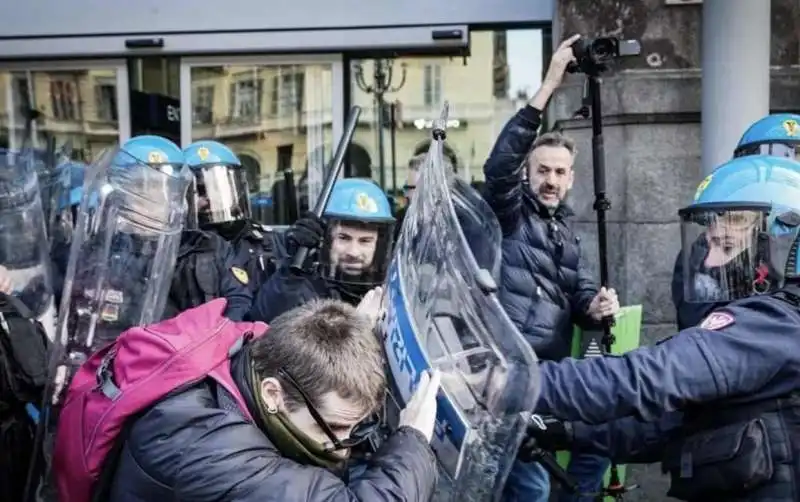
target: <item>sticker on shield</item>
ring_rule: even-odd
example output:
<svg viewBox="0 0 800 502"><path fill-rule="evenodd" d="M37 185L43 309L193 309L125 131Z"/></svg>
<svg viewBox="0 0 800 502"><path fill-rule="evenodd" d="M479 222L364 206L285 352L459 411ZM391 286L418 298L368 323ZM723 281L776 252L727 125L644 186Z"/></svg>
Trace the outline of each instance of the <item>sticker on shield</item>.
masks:
<svg viewBox="0 0 800 502"><path fill-rule="evenodd" d="M711 314L704 319L699 326L700 328L710 330L719 330L735 323L735 318L729 312L719 311Z"/></svg>

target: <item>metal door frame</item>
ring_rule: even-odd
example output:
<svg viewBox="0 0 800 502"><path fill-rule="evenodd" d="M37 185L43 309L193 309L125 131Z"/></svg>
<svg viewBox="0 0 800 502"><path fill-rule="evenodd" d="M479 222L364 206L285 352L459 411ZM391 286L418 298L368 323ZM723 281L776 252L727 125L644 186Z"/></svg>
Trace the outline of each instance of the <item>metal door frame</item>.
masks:
<svg viewBox="0 0 800 502"><path fill-rule="evenodd" d="M341 53L331 54L273 55L252 55L197 57L182 57L180 64L180 99L181 137L182 149L191 144L193 119L191 69L195 67L210 67L230 65L259 65L263 66L284 65L331 65L332 71L332 87L331 91L332 101L332 136L334 144L342 136L344 124L344 80L343 57Z"/></svg>
<svg viewBox="0 0 800 502"><path fill-rule="evenodd" d="M130 110L130 93L127 63L125 59L93 59L91 60L74 60L42 61L32 60L28 61L0 62L0 71L19 72L17 71L45 72L102 69L116 69L116 91L118 122L118 140L120 144L130 138L131 127Z"/></svg>

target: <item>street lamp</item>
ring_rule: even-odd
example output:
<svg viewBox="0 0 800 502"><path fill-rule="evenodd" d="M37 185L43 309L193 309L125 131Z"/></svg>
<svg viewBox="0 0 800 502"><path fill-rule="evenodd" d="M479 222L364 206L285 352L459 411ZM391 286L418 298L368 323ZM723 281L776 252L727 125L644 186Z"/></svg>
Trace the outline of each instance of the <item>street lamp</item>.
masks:
<svg viewBox="0 0 800 502"><path fill-rule="evenodd" d="M384 107L385 103L384 96L389 93L394 93L400 90L406 82L407 70L407 63L400 64L400 82L393 86L394 75L394 59L376 59L373 63L373 70L372 81L368 83L361 63L355 63L353 67L356 85L363 92L373 96L378 119L378 154L380 161L380 184L382 188L386 188L384 157ZM393 187L396 191L396 166L393 165Z"/></svg>

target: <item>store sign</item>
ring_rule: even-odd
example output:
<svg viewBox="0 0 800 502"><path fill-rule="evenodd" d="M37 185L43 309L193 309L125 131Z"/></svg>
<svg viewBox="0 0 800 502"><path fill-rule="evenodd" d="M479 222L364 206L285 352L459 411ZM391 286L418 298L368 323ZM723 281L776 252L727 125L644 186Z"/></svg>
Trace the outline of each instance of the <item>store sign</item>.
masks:
<svg viewBox="0 0 800 502"><path fill-rule="evenodd" d="M416 128L420 130L428 129L432 129L434 127L435 121L426 119L417 119L412 122ZM446 129L456 129L462 126L462 121L455 119L449 119L446 124Z"/></svg>

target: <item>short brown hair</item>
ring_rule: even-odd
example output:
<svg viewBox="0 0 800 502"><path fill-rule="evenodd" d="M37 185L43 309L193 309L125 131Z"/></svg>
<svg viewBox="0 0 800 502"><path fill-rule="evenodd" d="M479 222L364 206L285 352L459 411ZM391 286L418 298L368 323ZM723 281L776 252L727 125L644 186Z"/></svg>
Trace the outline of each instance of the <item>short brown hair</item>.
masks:
<svg viewBox="0 0 800 502"><path fill-rule="evenodd" d="M365 411L373 411L382 402L386 386L386 379L383 350L373 330L373 323L349 304L336 300L313 300L282 314L271 323L269 331L261 338L253 342L251 353L256 374L260 379L274 377L280 381L289 411L295 410L302 402L302 398L295 388L279 376L279 370L284 369L293 377L308 396L315 407L320 407L322 396L332 391L338 392L343 399L353 400L363 406Z"/></svg>
<svg viewBox="0 0 800 502"><path fill-rule="evenodd" d="M531 152L541 146L560 147L566 148L574 157L577 153L576 142L571 138L564 135L560 132L549 132L539 136L534 142L531 148Z"/></svg>

